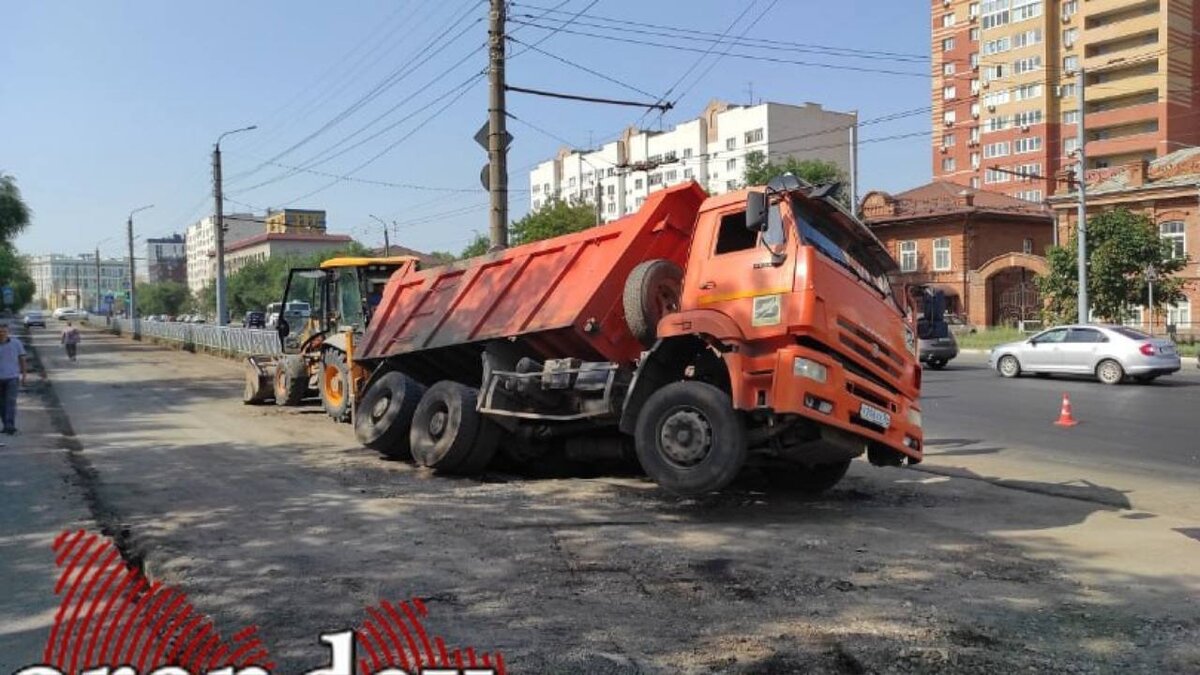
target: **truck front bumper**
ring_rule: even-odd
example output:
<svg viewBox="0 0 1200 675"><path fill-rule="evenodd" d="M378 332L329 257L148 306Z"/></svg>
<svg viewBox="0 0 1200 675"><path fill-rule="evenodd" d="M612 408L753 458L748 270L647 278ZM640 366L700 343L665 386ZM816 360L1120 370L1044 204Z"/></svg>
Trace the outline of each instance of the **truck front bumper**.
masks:
<svg viewBox="0 0 1200 675"><path fill-rule="evenodd" d="M776 414L797 414L820 424L832 426L867 440L882 444L907 456L912 464L923 459L923 437L921 413L918 403L869 379L847 371L838 361L826 354L799 346L790 346L779 350L769 406Z"/></svg>

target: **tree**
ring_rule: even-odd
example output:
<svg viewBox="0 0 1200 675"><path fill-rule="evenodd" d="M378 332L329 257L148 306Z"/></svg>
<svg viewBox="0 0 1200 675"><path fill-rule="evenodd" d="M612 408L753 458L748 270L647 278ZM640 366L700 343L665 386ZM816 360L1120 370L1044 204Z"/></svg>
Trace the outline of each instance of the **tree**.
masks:
<svg viewBox="0 0 1200 675"><path fill-rule="evenodd" d="M1129 317L1131 307L1147 305L1149 300L1145 269L1152 264L1160 276L1154 283L1154 305L1173 304L1183 299L1183 279L1173 276L1185 267L1187 258L1171 258L1171 245L1160 237L1154 224L1149 217L1122 208L1089 217L1087 223L1087 277L1089 300L1093 314L1103 320L1120 322ZM1052 247L1047 254L1049 273L1037 279L1038 288L1047 303L1043 313L1047 323L1069 323L1077 320L1077 232L1070 237L1066 246Z"/></svg>
<svg viewBox="0 0 1200 675"><path fill-rule="evenodd" d="M447 251L433 251L427 254L432 261L431 265L441 265L450 263L455 261L459 258L454 254Z"/></svg>
<svg viewBox="0 0 1200 675"><path fill-rule="evenodd" d="M29 225L31 216L30 210L23 200L14 178L5 174L0 174L0 242L9 243Z"/></svg>
<svg viewBox="0 0 1200 675"><path fill-rule="evenodd" d="M141 283L137 285L137 295L138 313L143 316L156 314L175 315L184 313L191 300L190 294L185 284L171 281L153 283Z"/></svg>
<svg viewBox="0 0 1200 675"><path fill-rule="evenodd" d="M767 161L766 156L760 150L746 154L743 178L745 185L765 185L773 178L785 173L790 173L811 184L818 185L833 182L845 182L845 176L835 163L823 160L809 159L802 160L789 156L778 162ZM845 202L848 198L844 190L838 193L838 199Z"/></svg>
<svg viewBox="0 0 1200 675"><path fill-rule="evenodd" d="M584 230L596 225L596 215L594 206L584 203L573 204L557 199L551 199L539 209L512 223L510 227L510 236L514 244L524 244Z"/></svg>
<svg viewBox="0 0 1200 675"><path fill-rule="evenodd" d="M490 238L482 233L476 232L473 239L463 250L458 259L464 259L479 256L487 253L491 245Z"/></svg>

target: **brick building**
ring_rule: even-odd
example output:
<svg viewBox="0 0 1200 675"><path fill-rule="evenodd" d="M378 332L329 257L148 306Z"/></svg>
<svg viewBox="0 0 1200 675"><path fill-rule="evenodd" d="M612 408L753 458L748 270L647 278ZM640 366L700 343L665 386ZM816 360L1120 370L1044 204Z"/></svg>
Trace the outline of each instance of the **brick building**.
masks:
<svg viewBox="0 0 1200 675"><path fill-rule="evenodd" d="M1200 240L1200 148L1188 148L1150 162L1139 160L1116 168L1090 171L1087 175L1087 202L1089 215L1121 207L1147 215L1158 229L1159 235L1172 243L1172 255L1189 257L1189 261L1182 274L1188 280L1184 288L1188 299L1176 305L1156 310L1153 329L1158 332L1164 331L1166 324L1174 324L1180 334L1200 335L1200 256L1193 251ZM1075 229L1077 222L1077 192L1067 192L1064 180L1059 195L1048 200L1058 216L1060 240L1066 242ZM1143 307L1133 308L1134 318L1127 323L1149 329L1149 316Z"/></svg>
<svg viewBox="0 0 1200 675"><path fill-rule="evenodd" d="M984 191L944 181L937 181L894 195L879 191L869 192L861 202L861 216L899 263L900 271L892 281L896 284L929 284L946 293L948 310L977 326L1005 325L1038 318L1041 306L1032 278L1046 271L1044 255L1053 238L1053 215L1046 207L1003 194Z"/></svg>

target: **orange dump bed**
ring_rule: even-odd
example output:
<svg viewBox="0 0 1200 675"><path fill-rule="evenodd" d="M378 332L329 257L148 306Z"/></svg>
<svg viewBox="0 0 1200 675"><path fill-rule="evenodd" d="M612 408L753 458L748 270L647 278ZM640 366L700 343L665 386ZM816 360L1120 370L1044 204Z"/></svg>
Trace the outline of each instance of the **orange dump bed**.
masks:
<svg viewBox="0 0 1200 675"><path fill-rule="evenodd" d="M465 356L460 348L496 340L507 340L526 354L548 358L572 357L619 362L632 362L643 348L626 326L621 298L626 280L634 266L649 259L667 259L684 268L697 214L707 194L692 182L653 193L638 212L609 224L435 268L418 271L399 271L390 279L370 326L358 349L357 359L365 361L396 357L419 359L425 371L451 365Z"/></svg>

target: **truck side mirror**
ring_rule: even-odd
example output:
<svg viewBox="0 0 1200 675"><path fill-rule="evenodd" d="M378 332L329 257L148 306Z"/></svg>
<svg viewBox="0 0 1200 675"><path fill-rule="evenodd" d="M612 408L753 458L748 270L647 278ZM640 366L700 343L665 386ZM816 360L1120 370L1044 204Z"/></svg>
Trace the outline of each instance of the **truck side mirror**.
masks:
<svg viewBox="0 0 1200 675"><path fill-rule="evenodd" d="M746 225L749 230L753 232L763 232L767 230L768 226L768 201L765 192L751 192L747 195L746 210Z"/></svg>

